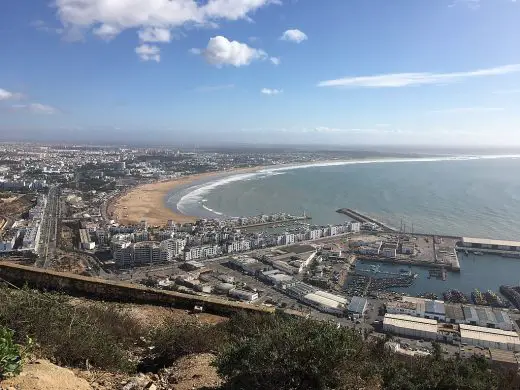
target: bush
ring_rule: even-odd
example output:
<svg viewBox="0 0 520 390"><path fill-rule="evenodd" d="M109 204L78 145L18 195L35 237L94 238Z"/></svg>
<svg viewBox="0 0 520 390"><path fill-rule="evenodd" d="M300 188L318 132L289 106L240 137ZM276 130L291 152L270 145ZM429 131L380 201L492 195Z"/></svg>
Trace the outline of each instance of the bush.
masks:
<svg viewBox="0 0 520 390"><path fill-rule="evenodd" d="M13 338L13 334L14 332L0 325L0 380L10 375L15 375L19 373L21 369L22 362L21 349L20 345L14 343Z"/></svg>
<svg viewBox="0 0 520 390"><path fill-rule="evenodd" d="M180 357L192 354L217 352L226 342L228 337L225 331L222 327L203 324L192 322L181 322L171 319L166 321L151 331L149 343L152 349L150 354L144 358L138 368L141 371L149 371L156 372L161 368L169 366Z"/></svg>
<svg viewBox="0 0 520 390"><path fill-rule="evenodd" d="M43 293L27 289L15 290L0 287L0 324L4 324L15 331L15 342L22 342L27 337L33 338L38 345L38 349L42 356L61 364L75 366L84 366L88 364L110 370L130 371L135 368L135 364L130 363L131 351L135 349L135 343L141 335L141 330L138 324L126 313L113 305L105 305L95 302L72 304L69 298L63 295L51 293Z"/></svg>

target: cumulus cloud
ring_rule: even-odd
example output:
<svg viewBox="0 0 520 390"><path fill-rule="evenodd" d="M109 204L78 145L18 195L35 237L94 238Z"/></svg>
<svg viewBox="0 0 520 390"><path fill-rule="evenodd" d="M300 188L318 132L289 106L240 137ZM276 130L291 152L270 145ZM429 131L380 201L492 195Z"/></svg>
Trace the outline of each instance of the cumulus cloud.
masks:
<svg viewBox="0 0 520 390"><path fill-rule="evenodd" d="M297 29L289 29L284 32L280 38L282 40L300 43L303 41L308 39L307 35L303 32Z"/></svg>
<svg viewBox="0 0 520 390"><path fill-rule="evenodd" d="M270 57L269 61L270 60L274 65L279 65L281 61L279 57Z"/></svg>
<svg viewBox="0 0 520 390"><path fill-rule="evenodd" d="M135 53L139 56L141 60L146 61L153 61L160 62L160 48L154 45L143 44L135 48Z"/></svg>
<svg viewBox="0 0 520 390"><path fill-rule="evenodd" d="M134 0L130 1L122 0L53 0L53 4L57 10L57 14L65 29L75 31L88 31L103 25L108 25L117 29L121 32L127 29L136 28L141 29L149 27L172 28L183 26L187 24L198 25L214 25L216 20L224 19L228 20L249 19L251 14L261 8L270 4L280 4L279 0L208 0L203 2L196 0Z"/></svg>
<svg viewBox="0 0 520 390"><path fill-rule="evenodd" d="M93 30L93 34L101 38L106 40L110 40L117 36L119 34L120 30L119 28L109 24L102 24L102 25L94 29Z"/></svg>
<svg viewBox="0 0 520 390"><path fill-rule="evenodd" d="M261 88L261 93L267 95L275 95L279 94L283 92L283 90L275 89L263 88L262 90Z"/></svg>
<svg viewBox="0 0 520 390"><path fill-rule="evenodd" d="M249 47L247 44L236 41L231 41L222 36L215 36L210 39L206 48L206 49L200 51L208 62L213 65L220 67L227 65L231 65L237 67L249 65L252 61L266 58L267 54L262 50Z"/></svg>
<svg viewBox="0 0 520 390"><path fill-rule="evenodd" d="M322 81L317 85L320 87L347 87L386 88L404 87L416 85L449 84L472 78L494 76L520 72L520 64L508 65L485 69L464 72L442 73L405 73L385 74L355 77L348 77L337 79Z"/></svg>
<svg viewBox="0 0 520 390"><path fill-rule="evenodd" d="M17 100L22 98L23 96L22 94L13 92L0 88L0 101L5 100Z"/></svg>
<svg viewBox="0 0 520 390"><path fill-rule="evenodd" d="M24 104L14 105L11 107L15 110L21 110L36 114L41 114L50 115L58 113L58 110L54 107L47 105L39 103L33 103L29 104Z"/></svg>
<svg viewBox="0 0 520 390"><path fill-rule="evenodd" d="M148 27L141 30L137 33L141 42L170 42L172 37L171 38L171 33L169 29L165 28L153 27Z"/></svg>

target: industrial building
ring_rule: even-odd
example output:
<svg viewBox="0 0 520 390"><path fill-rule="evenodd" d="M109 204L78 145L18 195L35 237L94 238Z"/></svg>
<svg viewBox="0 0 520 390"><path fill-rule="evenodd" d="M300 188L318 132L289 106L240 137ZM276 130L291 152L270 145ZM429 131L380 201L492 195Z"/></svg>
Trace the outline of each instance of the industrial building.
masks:
<svg viewBox="0 0 520 390"><path fill-rule="evenodd" d="M91 240L89 232L85 229L79 229L80 241L81 248L85 250L93 250L95 247L95 243Z"/></svg>
<svg viewBox="0 0 520 390"><path fill-rule="evenodd" d="M501 329L509 331L513 329L512 321L506 310L503 309L463 304L445 304L443 301L404 296L401 301L388 302L386 305L386 312L392 314L402 314L436 320L453 324L465 324L484 327Z"/></svg>
<svg viewBox="0 0 520 390"><path fill-rule="evenodd" d="M398 314L386 314L383 321L383 327L384 331L390 333L408 337L432 340L437 340L438 336L438 322L435 320L409 316L410 315Z"/></svg>
<svg viewBox="0 0 520 390"><path fill-rule="evenodd" d="M459 324L461 343L470 345L479 346L484 348L488 348L506 350L517 352L520 352L520 338L516 332L506 331L499 329L494 329L463 324Z"/></svg>
<svg viewBox="0 0 520 390"><path fill-rule="evenodd" d="M354 296L351 300L349 305L347 311L355 317L359 318L363 316L365 313L367 309L368 303L367 299L362 297Z"/></svg>
<svg viewBox="0 0 520 390"><path fill-rule="evenodd" d="M461 242L458 242L460 246L465 248L480 249L498 250L505 251L509 251L520 252L520 242L513 241L499 240L485 239L479 238L463 237Z"/></svg>
<svg viewBox="0 0 520 390"><path fill-rule="evenodd" d="M289 283L293 281L293 277L286 274L278 270L270 270L266 271L262 271L261 274L261 278L262 278L268 282L276 286L281 286L285 284Z"/></svg>
<svg viewBox="0 0 520 390"><path fill-rule="evenodd" d="M318 290L304 295L302 300L306 303L316 308L321 311L333 314L340 315L344 314L347 306L347 299L327 292Z"/></svg>

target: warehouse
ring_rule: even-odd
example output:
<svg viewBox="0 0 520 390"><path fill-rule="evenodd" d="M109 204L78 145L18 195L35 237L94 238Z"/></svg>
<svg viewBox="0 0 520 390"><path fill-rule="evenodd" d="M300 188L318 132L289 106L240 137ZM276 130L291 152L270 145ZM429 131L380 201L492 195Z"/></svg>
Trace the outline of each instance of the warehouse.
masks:
<svg viewBox="0 0 520 390"><path fill-rule="evenodd" d="M229 291L229 295L232 297L239 299L243 301L251 302L259 298L259 294L256 292L243 290L234 288Z"/></svg>
<svg viewBox="0 0 520 390"><path fill-rule="evenodd" d="M339 315L343 314L346 308L346 299L321 291L316 291L316 292L307 294L303 297L303 301L312 306L323 312Z"/></svg>
<svg viewBox="0 0 520 390"><path fill-rule="evenodd" d="M476 238L463 237L462 242L460 243L462 247L471 248L501 250L509 251L513 251L517 252L520 251L520 242L512 241L497 240Z"/></svg>
<svg viewBox="0 0 520 390"><path fill-rule="evenodd" d="M513 351L517 352L520 351L520 340L518 334L515 332L498 329L494 329L463 324L460 325L461 343L464 344L479 346L485 348L490 348Z"/></svg>
<svg viewBox="0 0 520 390"><path fill-rule="evenodd" d="M403 336L422 339L435 340L438 338L438 324L436 320L414 317L402 314L386 314L383 321L383 330L386 332Z"/></svg>

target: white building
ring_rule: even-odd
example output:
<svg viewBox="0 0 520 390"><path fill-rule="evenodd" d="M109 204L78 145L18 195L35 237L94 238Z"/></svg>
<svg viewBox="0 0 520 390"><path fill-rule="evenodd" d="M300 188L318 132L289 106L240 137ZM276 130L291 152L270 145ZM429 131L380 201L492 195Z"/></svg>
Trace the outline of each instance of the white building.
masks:
<svg viewBox="0 0 520 390"><path fill-rule="evenodd" d="M494 329L483 327L478 327L464 324L460 324L461 343L470 345L479 346L485 348L498 349L519 352L520 350L520 340L518 334L512 331L506 331L499 329Z"/></svg>
<svg viewBox="0 0 520 390"><path fill-rule="evenodd" d="M248 291L234 288L230 290L229 291L229 295L232 297L239 299L243 301L251 302L257 299L258 299L259 295L257 292Z"/></svg>
<svg viewBox="0 0 520 390"><path fill-rule="evenodd" d="M250 250L251 246L251 245L250 241L246 240L241 240L239 241L235 241L227 245L227 252L230 253L246 251Z"/></svg>
<svg viewBox="0 0 520 390"><path fill-rule="evenodd" d="M91 250L95 248L95 243L90 239L90 235L88 231L85 229L79 229L80 241L81 248L85 250Z"/></svg>
<svg viewBox="0 0 520 390"><path fill-rule="evenodd" d="M340 315L344 314L347 307L347 299L337 295L329 293L324 291L316 290L315 292L309 293L304 296L303 299L304 302L316 308L321 311L333 314Z"/></svg>
<svg viewBox="0 0 520 390"><path fill-rule="evenodd" d="M222 253L221 247L217 245L212 246L200 246L192 247L184 254L185 260L192 260L201 259L218 256Z"/></svg>
<svg viewBox="0 0 520 390"><path fill-rule="evenodd" d="M351 222L350 225L350 232L355 233L359 233L361 229L361 223L359 222Z"/></svg>
<svg viewBox="0 0 520 390"><path fill-rule="evenodd" d="M146 241L133 244L133 261L134 265L153 264L161 262L160 253L160 247L159 243L152 241Z"/></svg>
<svg viewBox="0 0 520 390"><path fill-rule="evenodd" d="M169 239L163 241L160 243L161 257L161 261L171 261L175 258L181 255L186 244L186 239Z"/></svg>
<svg viewBox="0 0 520 390"><path fill-rule="evenodd" d="M438 322L435 320L415 317L402 314L389 314L387 313L384 318L383 323L383 328L385 332L403 336L431 340L437 340L438 336Z"/></svg>

